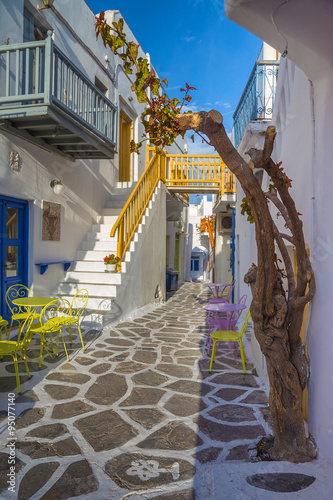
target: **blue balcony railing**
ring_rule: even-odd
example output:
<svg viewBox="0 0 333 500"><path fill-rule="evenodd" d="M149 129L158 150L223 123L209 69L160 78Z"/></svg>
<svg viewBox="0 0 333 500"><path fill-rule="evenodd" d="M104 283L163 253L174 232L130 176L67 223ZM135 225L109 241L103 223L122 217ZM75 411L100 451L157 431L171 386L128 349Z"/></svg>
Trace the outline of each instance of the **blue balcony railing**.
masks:
<svg viewBox="0 0 333 500"><path fill-rule="evenodd" d="M62 109L67 114L84 125L113 145L116 141L116 107L111 101L107 99L99 89L91 83L87 77L54 45L49 30L47 40L30 42L13 45L0 46L0 117L21 116L32 114L38 114L38 105L52 105Z"/></svg>
<svg viewBox="0 0 333 500"><path fill-rule="evenodd" d="M253 69L241 98L233 116L234 124L234 139L235 147L237 148L244 132L248 122L254 120L270 120L272 116L274 104L278 72L279 61L257 61Z"/></svg>

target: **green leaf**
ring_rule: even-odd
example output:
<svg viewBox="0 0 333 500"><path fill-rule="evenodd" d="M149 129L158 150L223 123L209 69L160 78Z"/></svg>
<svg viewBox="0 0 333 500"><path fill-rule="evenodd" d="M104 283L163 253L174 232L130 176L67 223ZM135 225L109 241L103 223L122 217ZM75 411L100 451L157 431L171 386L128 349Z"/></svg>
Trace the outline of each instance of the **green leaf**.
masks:
<svg viewBox="0 0 333 500"><path fill-rule="evenodd" d="M132 74L133 72L132 67L131 69L131 65L127 60L124 65L124 68L125 74Z"/></svg>

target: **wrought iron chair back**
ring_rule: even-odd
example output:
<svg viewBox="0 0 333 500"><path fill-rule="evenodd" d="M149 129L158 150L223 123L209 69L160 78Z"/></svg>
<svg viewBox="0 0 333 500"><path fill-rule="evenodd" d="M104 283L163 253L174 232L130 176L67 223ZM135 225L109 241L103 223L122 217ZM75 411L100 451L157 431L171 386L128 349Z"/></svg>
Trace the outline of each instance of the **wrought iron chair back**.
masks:
<svg viewBox="0 0 333 500"><path fill-rule="evenodd" d="M25 355L31 340L31 328L32 322L35 316L35 311L33 311L27 315L20 328L17 341L0 341L0 359L5 355L9 355L13 357L18 393L22 392L21 391L19 372L17 356L18 352L23 361L29 378L31 378L28 366Z"/></svg>
<svg viewBox="0 0 333 500"><path fill-rule="evenodd" d="M31 297L32 293L29 288L24 285L20 284L15 284L10 287L7 290L5 297L6 302L11 313L11 322L9 328L9 332L7 332L7 338L9 337L13 323L17 321L19 325L19 330L21 329L23 321L30 315L30 311L25 309L24 307L13 304L13 300L20 298L27 297ZM37 313L34 311L34 318L38 317Z"/></svg>
<svg viewBox="0 0 333 500"><path fill-rule="evenodd" d="M242 310L238 310L240 311L235 311L231 314L230 323L230 329L234 330L239 319L242 313ZM247 296L245 293L240 299L238 303L243 305L245 306L246 304Z"/></svg>
<svg viewBox="0 0 333 500"><path fill-rule="evenodd" d="M81 317L83 313L86 308L88 300L88 291L85 289L80 289L74 296L72 301L69 315L74 319L75 319L79 320Z"/></svg>

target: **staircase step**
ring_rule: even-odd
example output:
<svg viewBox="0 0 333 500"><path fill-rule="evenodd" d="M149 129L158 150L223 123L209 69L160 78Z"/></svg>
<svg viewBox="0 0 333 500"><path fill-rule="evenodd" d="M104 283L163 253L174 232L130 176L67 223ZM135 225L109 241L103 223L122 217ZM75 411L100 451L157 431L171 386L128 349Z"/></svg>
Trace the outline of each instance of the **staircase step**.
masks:
<svg viewBox="0 0 333 500"><path fill-rule="evenodd" d="M102 251L106 254L104 256L109 253L115 253L117 249L117 240L114 238L110 238L109 236L109 239L104 241L95 241L87 240L83 242L82 246L82 250L101 251Z"/></svg>
<svg viewBox="0 0 333 500"><path fill-rule="evenodd" d="M107 231L103 232L89 232L87 235L87 240L92 241L99 241L110 242L112 239L110 235L110 231ZM117 230L114 237L115 238L117 239Z"/></svg>
<svg viewBox="0 0 333 500"><path fill-rule="evenodd" d="M107 298L116 296L117 285L107 284L95 284L80 282L79 284L76 282L61 282L58 293L62 295L66 294L71 297L72 297L77 293L78 289L82 288L87 290L89 296L94 297L100 297Z"/></svg>
<svg viewBox="0 0 333 500"><path fill-rule="evenodd" d="M97 216L97 220L96 218L97 223L102 224L106 224L110 226L110 231L114 224L114 219L116 216L116 220L119 215L121 211L119 208L111 208L107 210L110 212L108 215L101 215Z"/></svg>
<svg viewBox="0 0 333 500"><path fill-rule="evenodd" d="M106 233L110 234L111 228L112 230L113 225L105 224L93 224L91 228L91 230L89 234L92 233Z"/></svg>
<svg viewBox="0 0 333 500"><path fill-rule="evenodd" d="M72 266L71 271L78 272L84 272L103 273L105 270L104 260L100 259L96 261L83 260L79 260L74 264L72 264Z"/></svg>
<svg viewBox="0 0 333 500"><path fill-rule="evenodd" d="M88 261L98 262L99 261L104 264L104 258L107 254L112 253L116 254L116 248L113 249L109 247L107 251L103 250L81 250L77 251L77 260L79 261L83 260Z"/></svg>
<svg viewBox="0 0 333 500"><path fill-rule="evenodd" d="M104 312L110 310L111 310L112 301L115 297L110 296L108 297L99 297L89 296L86 311L89 314L91 310ZM57 294L63 298L64 298L70 302L72 301L73 297L72 295L58 294L60 293Z"/></svg>
<svg viewBox="0 0 333 500"><path fill-rule="evenodd" d="M114 273L105 272L105 268L102 272L98 272L76 271L68 271L65 277L64 282L69 282L99 284L106 284L117 285L121 284L121 276L122 276L120 272Z"/></svg>

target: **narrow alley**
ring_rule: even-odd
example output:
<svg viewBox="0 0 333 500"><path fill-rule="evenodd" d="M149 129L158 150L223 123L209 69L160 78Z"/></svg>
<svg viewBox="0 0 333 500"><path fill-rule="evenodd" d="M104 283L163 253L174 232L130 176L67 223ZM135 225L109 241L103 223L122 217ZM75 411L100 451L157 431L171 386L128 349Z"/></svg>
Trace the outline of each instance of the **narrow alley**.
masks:
<svg viewBox="0 0 333 500"><path fill-rule="evenodd" d="M79 338L73 340L69 364L65 358L43 358L42 369L38 371L39 339L34 340L27 352L32 379L28 382L23 363L20 367L22 394L16 400L16 455L19 460L16 465L16 482L19 499L88 498L100 499L143 498L175 498L204 498L196 495L196 477L208 462L250 461L248 448L262 436L269 434L267 395L251 365L247 363L247 375L243 374L241 362L236 365L227 346L220 346L211 375L208 371L209 357L203 354L207 328L203 306L208 300L207 288L198 283L186 283L163 305L157 306L142 316L99 331L83 325L86 353L80 350ZM2 445L0 471L6 471L7 453L7 394L15 389L14 365L8 356L1 364L1 441ZM2 498L14 498L8 489L4 473L1 480Z"/></svg>

